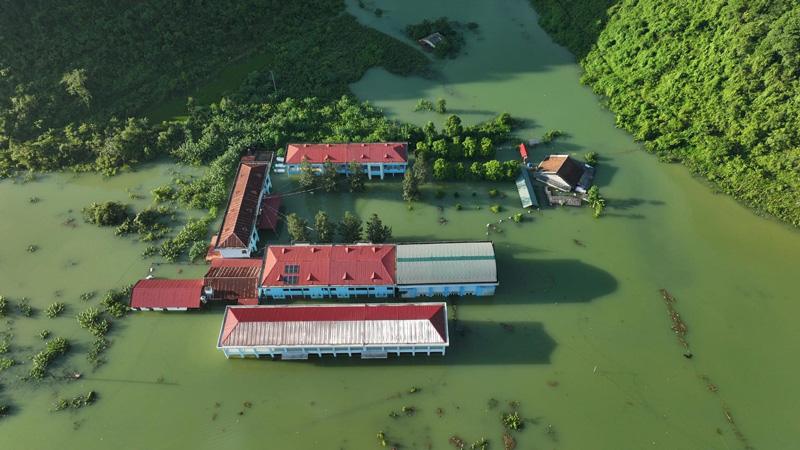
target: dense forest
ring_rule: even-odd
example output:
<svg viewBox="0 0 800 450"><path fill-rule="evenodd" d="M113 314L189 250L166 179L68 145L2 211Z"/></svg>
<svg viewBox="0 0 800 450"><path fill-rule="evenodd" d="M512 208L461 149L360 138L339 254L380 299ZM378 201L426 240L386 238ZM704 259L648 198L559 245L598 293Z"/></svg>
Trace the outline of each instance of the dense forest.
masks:
<svg viewBox="0 0 800 450"><path fill-rule="evenodd" d="M347 92L347 84L358 80L369 67L382 66L394 73L428 75L431 62L417 49L357 23L354 17L345 13L343 0L310 0L286 2L276 0L229 2L218 0L165 2L161 1L71 2L41 0L0 2L0 159L0 174L8 175L17 170L51 170L70 167L79 170L100 170L107 174L171 151L174 140L164 126L130 118L172 95L190 96L195 87L214 78L227 64L257 54L268 54L268 66L249 75L240 90L227 96L236 103L278 102L288 97L312 97L334 102Z"/></svg>
<svg viewBox="0 0 800 450"><path fill-rule="evenodd" d="M578 55L587 54L580 62L586 73L582 80L604 97L607 107L616 114L618 126L627 130L649 150L665 161L681 161L692 170L705 176L723 190L750 205L796 225L800 225L800 76L800 5L794 1L766 0L713 0L701 3L672 0L622 0L608 10L599 10L596 3L564 0L531 0L542 16L541 22L555 38ZM565 17L577 19L582 25L559 27L554 23ZM596 37L596 43L587 48L586 36Z"/></svg>

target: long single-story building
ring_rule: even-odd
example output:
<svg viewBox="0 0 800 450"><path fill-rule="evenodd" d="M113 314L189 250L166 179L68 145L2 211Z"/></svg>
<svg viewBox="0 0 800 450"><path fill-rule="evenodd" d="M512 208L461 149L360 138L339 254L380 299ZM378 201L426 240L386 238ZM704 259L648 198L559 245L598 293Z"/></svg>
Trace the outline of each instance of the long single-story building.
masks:
<svg viewBox="0 0 800 450"><path fill-rule="evenodd" d="M130 302L130 309L135 310L172 311L184 311L188 309L197 309L201 306L203 291L203 280L183 279L178 280L168 279L142 279L135 284L132 291Z"/></svg>
<svg viewBox="0 0 800 450"><path fill-rule="evenodd" d="M314 245L301 244L288 246L268 246L264 259L261 284L261 295L273 299L298 298L348 298L357 296L386 297L394 294L395 249L393 245L354 244L350 245Z"/></svg>
<svg viewBox="0 0 800 450"><path fill-rule="evenodd" d="M251 253L257 250L258 234L256 225L264 195L270 192L272 185L269 176L273 153L267 152L258 158L244 157L240 163L235 180L217 238L213 245L213 250L218 252L222 258L249 258Z"/></svg>
<svg viewBox="0 0 800 450"><path fill-rule="evenodd" d="M494 249L491 241L481 241L477 242L461 242L396 244L396 271L397 293L400 297L409 298L424 296L474 295L481 296L494 295L498 282Z"/></svg>
<svg viewBox="0 0 800 450"><path fill-rule="evenodd" d="M343 143L339 144L327 143L310 143L288 144L286 149L285 166L287 174L299 174L301 161L305 158L316 172L321 172L326 161L330 160L334 165L339 173L349 174L349 163L355 161L363 167L370 180L375 176L384 179L386 174L404 174L408 164L408 143Z"/></svg>
<svg viewBox="0 0 800 450"><path fill-rule="evenodd" d="M362 359L386 358L390 354L444 354L449 343L446 303L426 303L422 304L371 304L272 306L228 306L224 315L217 347L223 351L226 357L235 356L246 357L267 355L273 358L280 355L283 360L305 360L311 355L348 355L360 354Z"/></svg>

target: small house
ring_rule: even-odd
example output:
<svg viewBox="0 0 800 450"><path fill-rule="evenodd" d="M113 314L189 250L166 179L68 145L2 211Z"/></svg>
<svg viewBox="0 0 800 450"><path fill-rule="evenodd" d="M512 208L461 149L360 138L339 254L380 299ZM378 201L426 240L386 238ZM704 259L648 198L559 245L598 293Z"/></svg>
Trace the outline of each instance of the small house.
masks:
<svg viewBox="0 0 800 450"><path fill-rule="evenodd" d="M417 41L420 45L427 49L435 49L436 45L445 39L444 36L437 32L436 32Z"/></svg>
<svg viewBox="0 0 800 450"><path fill-rule="evenodd" d="M582 164L577 162L567 155L549 155L533 170L532 174L535 179L545 184L558 190L566 192L575 191L581 193L586 192L593 182L594 168L586 164Z"/></svg>

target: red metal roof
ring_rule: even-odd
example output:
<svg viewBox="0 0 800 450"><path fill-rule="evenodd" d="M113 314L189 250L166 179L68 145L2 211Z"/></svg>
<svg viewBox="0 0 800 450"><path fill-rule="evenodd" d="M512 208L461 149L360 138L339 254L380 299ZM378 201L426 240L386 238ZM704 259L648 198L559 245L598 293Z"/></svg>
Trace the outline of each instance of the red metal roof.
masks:
<svg viewBox="0 0 800 450"><path fill-rule="evenodd" d="M215 248L247 248L257 215L258 202L267 174L269 163L256 163L242 162L239 167Z"/></svg>
<svg viewBox="0 0 800 450"><path fill-rule="evenodd" d="M284 286L285 276L297 276L297 285L317 285L328 286L351 285L355 286L374 285L393 285L395 277L395 245L296 245L294 246L270 246L267 251L261 285L266 286ZM289 271L287 265L297 265L297 271Z"/></svg>
<svg viewBox="0 0 800 450"><path fill-rule="evenodd" d="M333 164L345 164L354 160L360 163L407 163L407 143L349 143L343 144L306 143L302 144L287 144L285 164L300 164L304 156L308 158L310 164L322 164L329 158Z"/></svg>
<svg viewBox="0 0 800 450"><path fill-rule="evenodd" d="M160 279L143 279L136 283L132 291L130 308L186 308L195 309L200 307L203 284L203 280L182 280Z"/></svg>
<svg viewBox="0 0 800 450"><path fill-rule="evenodd" d="M529 156L528 151L524 143L520 143L519 146L521 157L526 158Z"/></svg>
<svg viewBox="0 0 800 450"><path fill-rule="evenodd" d="M278 194L265 196L262 200L261 210L259 216L257 227L259 229L275 229L277 224L279 208L282 200L282 195Z"/></svg>
<svg viewBox="0 0 800 450"><path fill-rule="evenodd" d="M233 259L217 259L213 261L203 280L204 286L213 287L212 299L236 300L246 298L258 298L258 285L261 268L263 262L261 258L237 258Z"/></svg>
<svg viewBox="0 0 800 450"><path fill-rule="evenodd" d="M244 346L355 345L447 344L449 340L447 334L446 303L425 303L420 304L283 305L246 307L228 307L225 314L218 346Z"/></svg>
<svg viewBox="0 0 800 450"><path fill-rule="evenodd" d="M215 250L215 244L217 240L218 235L212 235L205 259L207 262L222 257L220 252L217 250Z"/></svg>

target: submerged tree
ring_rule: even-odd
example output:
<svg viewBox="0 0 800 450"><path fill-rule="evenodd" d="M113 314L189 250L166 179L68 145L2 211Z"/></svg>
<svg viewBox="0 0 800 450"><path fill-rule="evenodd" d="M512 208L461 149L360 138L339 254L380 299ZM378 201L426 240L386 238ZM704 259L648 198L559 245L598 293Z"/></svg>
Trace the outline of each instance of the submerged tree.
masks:
<svg viewBox="0 0 800 450"><path fill-rule="evenodd" d="M591 207L595 209L594 217L599 217L604 209L605 207L605 201L601 194L600 194L598 186L594 185L588 190L587 197L587 201Z"/></svg>
<svg viewBox="0 0 800 450"><path fill-rule="evenodd" d="M366 190L366 186L365 182L367 177L364 169L362 165L357 162L356 160L352 160L349 164L349 192L354 193L362 192Z"/></svg>
<svg viewBox="0 0 800 450"><path fill-rule="evenodd" d="M101 226L121 225L129 216L126 204L110 201L108 201L102 204L92 203L89 207L83 208L82 212L86 220L91 223Z"/></svg>
<svg viewBox="0 0 800 450"><path fill-rule="evenodd" d="M362 239L362 231L363 233L362 221L348 211L346 211L344 216L338 227L338 231L341 241L345 243L352 243Z"/></svg>
<svg viewBox="0 0 800 450"><path fill-rule="evenodd" d="M335 227L332 221L330 221L328 214L324 211L320 210L315 216L315 220L316 242L321 243L329 243L333 242Z"/></svg>
<svg viewBox="0 0 800 450"><path fill-rule="evenodd" d="M404 178L402 184L403 193L402 196L404 200L409 201L415 201L419 200L420 194L419 183L416 177L412 170L407 170L404 175Z"/></svg>
<svg viewBox="0 0 800 450"><path fill-rule="evenodd" d="M327 158L324 164L323 168L323 172L321 176L321 184L322 188L324 188L326 192L339 192L339 174L337 168L329 158Z"/></svg>
<svg viewBox="0 0 800 450"><path fill-rule="evenodd" d="M316 183L315 175L314 174L313 169L306 156L304 156L301 161L300 166L300 186L306 189L313 188Z"/></svg>
<svg viewBox="0 0 800 450"><path fill-rule="evenodd" d="M433 170L434 178L437 180L446 180L452 177L452 166L448 161L443 158L438 158L434 163Z"/></svg>
<svg viewBox="0 0 800 450"><path fill-rule="evenodd" d="M370 218L366 223L366 235L367 239L375 243L381 243L392 237L392 228L383 224L376 213L373 213Z"/></svg>
<svg viewBox="0 0 800 450"><path fill-rule="evenodd" d="M445 114L447 111L446 99L440 98L437 101L436 108L436 112L440 114Z"/></svg>
<svg viewBox="0 0 800 450"><path fill-rule="evenodd" d="M424 185L428 180L430 174L430 170L426 161L424 155L419 155L415 160L412 170L413 174L417 180L418 187Z"/></svg>
<svg viewBox="0 0 800 450"><path fill-rule="evenodd" d="M301 242L306 242L310 241L307 221L299 216L294 212L287 217L287 229L292 243Z"/></svg>

